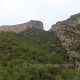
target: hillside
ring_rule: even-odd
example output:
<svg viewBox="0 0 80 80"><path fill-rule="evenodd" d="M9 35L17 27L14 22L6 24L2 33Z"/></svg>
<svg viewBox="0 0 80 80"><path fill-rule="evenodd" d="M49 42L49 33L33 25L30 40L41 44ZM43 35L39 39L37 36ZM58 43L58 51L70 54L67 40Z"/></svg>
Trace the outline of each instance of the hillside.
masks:
<svg viewBox="0 0 80 80"><path fill-rule="evenodd" d="M75 74L76 74L76 71L71 69L71 71L67 68L59 67L41 67L39 66L35 67L33 66L38 64L38 65L55 64L71 64L75 62L74 60L70 60L69 57L66 52L65 48L62 46L60 41L58 37L53 33L35 29L30 29L30 30L23 32L19 33L19 34L7 32L5 34L4 32L0 33L0 80L62 80L60 79L67 80L71 80L73 79ZM75 72L74 75L72 72ZM69 78L66 77L69 75ZM65 78L64 76L65 73ZM70 72L67 72L68 71ZM73 76L70 76L71 75Z"/></svg>
<svg viewBox="0 0 80 80"><path fill-rule="evenodd" d="M56 24L52 26L51 31L55 32L60 39L62 44L66 49L69 54L72 58L76 58L79 62L80 60L80 13L78 14L72 15L71 17L64 21L56 23Z"/></svg>
<svg viewBox="0 0 80 80"><path fill-rule="evenodd" d="M54 25L52 25L51 29L48 31L44 31L43 28L43 23L39 21L37 21L31 20L30 22L16 25L6 26L1 26L0 29L0 80L80 80L80 42L80 14L72 15L72 16L66 20L59 22L58 22Z"/></svg>

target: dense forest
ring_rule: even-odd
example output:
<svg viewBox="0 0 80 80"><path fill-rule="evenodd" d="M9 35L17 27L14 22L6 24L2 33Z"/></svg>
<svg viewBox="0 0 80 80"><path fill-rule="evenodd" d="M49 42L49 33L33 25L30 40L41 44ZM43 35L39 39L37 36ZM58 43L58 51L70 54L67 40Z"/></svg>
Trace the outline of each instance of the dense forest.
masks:
<svg viewBox="0 0 80 80"><path fill-rule="evenodd" d="M70 58L70 57L67 53L66 49L61 45L61 41L54 32L48 32L43 30L35 29L29 29L29 30L19 33L5 32L1 32L0 35L0 80L80 80L80 73L75 65L76 65L76 60L74 58Z"/></svg>

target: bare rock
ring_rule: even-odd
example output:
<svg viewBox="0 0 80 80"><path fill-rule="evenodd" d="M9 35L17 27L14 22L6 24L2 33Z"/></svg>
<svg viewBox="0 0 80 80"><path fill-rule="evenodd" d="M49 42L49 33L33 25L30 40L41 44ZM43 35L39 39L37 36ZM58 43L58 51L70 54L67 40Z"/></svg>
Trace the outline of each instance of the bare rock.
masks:
<svg viewBox="0 0 80 80"><path fill-rule="evenodd" d="M39 21L32 20L26 23L13 25L5 25L0 27L0 32L16 32L16 33L24 31L29 29L32 28L43 30L43 23Z"/></svg>
<svg viewBox="0 0 80 80"><path fill-rule="evenodd" d="M69 56L74 57L75 57L75 58L80 60L80 53L79 49L80 43L80 12L79 14L73 15L71 17L64 21L58 22L56 24L52 25L51 29L49 30L55 32L60 39L61 40L61 44L65 47L69 54L72 54Z"/></svg>

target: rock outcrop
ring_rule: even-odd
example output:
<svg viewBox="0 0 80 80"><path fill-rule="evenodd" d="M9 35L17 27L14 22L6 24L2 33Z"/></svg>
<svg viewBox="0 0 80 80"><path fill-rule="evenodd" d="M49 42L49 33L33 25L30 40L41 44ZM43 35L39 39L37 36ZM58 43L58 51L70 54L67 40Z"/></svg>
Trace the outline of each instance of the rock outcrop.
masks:
<svg viewBox="0 0 80 80"><path fill-rule="evenodd" d="M14 25L5 25L0 27L0 32L16 32L16 33L24 31L29 29L32 28L43 30L43 23L39 21L32 20L26 23Z"/></svg>
<svg viewBox="0 0 80 80"><path fill-rule="evenodd" d="M79 60L80 62L80 12L79 14L73 15L68 19L64 21L58 22L54 25L53 24L50 30L51 31L55 32L60 39L62 44L66 49L71 57L73 57Z"/></svg>

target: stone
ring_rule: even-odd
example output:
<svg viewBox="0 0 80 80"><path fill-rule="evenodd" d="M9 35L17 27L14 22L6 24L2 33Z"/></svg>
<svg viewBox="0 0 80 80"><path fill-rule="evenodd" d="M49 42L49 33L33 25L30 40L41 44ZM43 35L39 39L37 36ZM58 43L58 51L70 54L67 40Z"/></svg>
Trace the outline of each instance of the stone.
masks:
<svg viewBox="0 0 80 80"><path fill-rule="evenodd" d="M80 13L75 15L74 15L69 18L66 20L59 22L55 23L57 24L52 25L51 29L48 31L51 31L55 33L56 33L56 34L59 38L61 41L62 46L63 44L63 48L64 46L67 51L69 55L70 53L70 57L76 58L76 59L80 61L80 54L79 50L74 49L77 47L78 49L80 45Z"/></svg>
<svg viewBox="0 0 80 80"><path fill-rule="evenodd" d="M26 23L13 25L4 25L0 27L0 32L14 32L18 33L32 28L43 30L43 23L39 21L33 20L30 21Z"/></svg>

